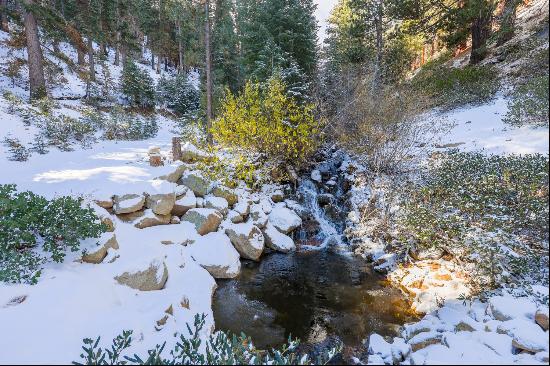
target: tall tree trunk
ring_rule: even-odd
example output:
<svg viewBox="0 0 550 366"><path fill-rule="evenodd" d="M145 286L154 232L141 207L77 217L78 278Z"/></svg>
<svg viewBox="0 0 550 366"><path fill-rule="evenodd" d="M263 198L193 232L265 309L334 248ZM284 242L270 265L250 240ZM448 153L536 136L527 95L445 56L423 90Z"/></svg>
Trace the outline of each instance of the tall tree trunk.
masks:
<svg viewBox="0 0 550 366"><path fill-rule="evenodd" d="M7 15L7 0L0 0L0 30L4 31L5 32L9 32L9 25Z"/></svg>
<svg viewBox="0 0 550 366"><path fill-rule="evenodd" d="M180 73L184 72L184 60L183 47L182 36L181 25L181 21L178 20L178 24L177 28L178 32L178 71Z"/></svg>
<svg viewBox="0 0 550 366"><path fill-rule="evenodd" d="M23 0L24 5L23 12L24 22L26 37L28 60L30 92L30 99L39 99L46 96L47 92L45 82L43 63L43 56L40 43L37 21L33 13L25 7L34 5L34 0Z"/></svg>
<svg viewBox="0 0 550 366"><path fill-rule="evenodd" d="M381 83L382 76L383 58L384 40L383 36L383 12L384 12L382 0L378 0L377 4L376 13L375 23L376 37L376 57L372 89L374 93L379 87Z"/></svg>
<svg viewBox="0 0 550 366"><path fill-rule="evenodd" d="M155 70L155 57L153 52L151 48L151 66L152 70Z"/></svg>
<svg viewBox="0 0 550 366"><path fill-rule="evenodd" d="M160 52L157 56L157 62L156 69L156 73L159 74L161 73L161 68L162 58L160 54Z"/></svg>
<svg viewBox="0 0 550 366"><path fill-rule="evenodd" d="M474 20L471 26L471 30L472 46L470 58L470 64L474 65L479 63L486 57L487 51L486 44L487 46L487 41L491 33L491 28L492 12L486 9L482 9L479 13L478 17Z"/></svg>
<svg viewBox="0 0 550 366"><path fill-rule="evenodd" d="M163 40L162 33L162 22L163 8L163 4L162 0L159 0L159 9L158 26L159 26L158 30L159 34L159 38L157 48L158 46L159 50L157 57L157 71L156 69L157 74L161 74L161 62L162 64L161 55L162 57L161 52Z"/></svg>
<svg viewBox="0 0 550 366"><path fill-rule="evenodd" d="M78 47L76 47L77 53L77 64L80 66L84 66L85 64L85 53Z"/></svg>
<svg viewBox="0 0 550 366"><path fill-rule="evenodd" d="M501 46L510 40L514 36L517 11L517 8L520 3L520 0L504 0L504 4L503 9L501 16L499 35L497 41L497 46Z"/></svg>
<svg viewBox="0 0 550 366"><path fill-rule="evenodd" d="M117 0L115 4L116 18L116 22L115 43L115 52L114 65L119 66L120 64L120 45L121 41L120 22L120 14L119 3Z"/></svg>
<svg viewBox="0 0 550 366"><path fill-rule="evenodd" d="M208 143L212 143L212 136L211 132L212 122L212 71L211 48L211 41L210 12L210 0L205 0L205 13L206 17L205 24L205 51L206 55L205 59L206 79L206 107L207 129L207 137Z"/></svg>
<svg viewBox="0 0 550 366"><path fill-rule="evenodd" d="M91 37L88 37L88 53L89 67L90 75L89 80L91 81L95 81L95 67L94 56L93 41Z"/></svg>

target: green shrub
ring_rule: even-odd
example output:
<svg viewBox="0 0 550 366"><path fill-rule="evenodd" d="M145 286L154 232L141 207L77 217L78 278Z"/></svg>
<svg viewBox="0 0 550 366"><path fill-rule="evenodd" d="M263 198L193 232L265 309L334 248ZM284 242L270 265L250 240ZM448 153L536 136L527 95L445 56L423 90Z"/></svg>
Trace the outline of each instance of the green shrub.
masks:
<svg viewBox="0 0 550 366"><path fill-rule="evenodd" d="M197 112L200 106L200 93L188 80L188 74L179 74L176 76L168 78L162 77L157 86L157 99L171 109L181 116L186 116L191 115Z"/></svg>
<svg viewBox="0 0 550 366"><path fill-rule="evenodd" d="M201 344L200 333L205 323L205 315L196 315L193 329L187 324L188 336L179 335L176 345L167 356L165 350L166 342L148 351L146 355L127 355L127 350L132 344L132 331L125 331L114 339L109 347L99 347L100 337L95 340L84 339L83 352L80 356L84 365L122 365L126 364L149 365L248 365L307 365L312 364L312 360L307 354L301 355L296 351L300 341L289 339L289 344L269 351L262 351L255 348L251 339L244 334L239 336L218 332L207 339L205 351L201 351ZM316 358L315 364L320 365L329 363L341 350L341 345L324 352ZM79 365L78 361L73 363Z"/></svg>
<svg viewBox="0 0 550 366"><path fill-rule="evenodd" d="M486 156L481 153L471 153L451 152L429 170L421 183L413 186L411 198L404 202L404 214L402 221L405 231L413 237L416 245L422 248L441 248L466 260L471 260L477 264L474 269L478 275L475 280L485 287L494 287L505 280L514 281L531 274L528 264L539 263L541 259L548 261L549 199L548 188L549 158L541 155L511 156ZM524 261L523 266L518 266L517 253Z"/></svg>
<svg viewBox="0 0 550 366"><path fill-rule="evenodd" d="M223 145L240 148L250 153L264 154L270 161L298 166L307 160L318 146L320 135L319 127L315 120L312 105L301 105L295 100L286 94L284 82L277 78L272 78L264 90L258 84L248 83L240 95L235 96L228 91L226 99L223 103L220 117L213 122L212 132L214 139Z"/></svg>
<svg viewBox="0 0 550 366"><path fill-rule="evenodd" d="M57 262L63 262L66 250L78 251L81 239L98 237L107 229L100 222L91 208L82 208L80 200L69 197L60 197L52 200L48 200L31 192L17 192L15 185L0 185L0 281L16 283L18 282L35 283L40 275L41 265L50 260Z"/></svg>
<svg viewBox="0 0 550 366"><path fill-rule="evenodd" d="M103 138L110 140L141 140L150 138L155 136L158 131L158 125L154 115L146 117L143 117L132 113L119 106L116 106L105 120L103 120Z"/></svg>
<svg viewBox="0 0 550 366"><path fill-rule="evenodd" d="M127 59L123 69L121 80L121 90L128 102L133 106L135 106L148 109L154 107L155 103L155 95L154 82L147 72L141 70L131 59Z"/></svg>
<svg viewBox="0 0 550 366"><path fill-rule="evenodd" d="M447 67L436 62L423 67L419 72L412 80L412 86L419 91L430 95L436 106L447 108L468 104L480 104L486 102L492 98L498 90L500 86L496 69L490 66L468 66L461 68Z"/></svg>
<svg viewBox="0 0 550 366"><path fill-rule="evenodd" d="M31 153L28 148L25 147L19 139L10 137L4 137L3 144L7 147L9 155L8 159L12 161L26 161L30 157Z"/></svg>
<svg viewBox="0 0 550 366"><path fill-rule="evenodd" d="M536 126L548 126L549 112L549 75L536 77L515 87L508 104L508 112L504 119L505 122L515 126L529 125Z"/></svg>

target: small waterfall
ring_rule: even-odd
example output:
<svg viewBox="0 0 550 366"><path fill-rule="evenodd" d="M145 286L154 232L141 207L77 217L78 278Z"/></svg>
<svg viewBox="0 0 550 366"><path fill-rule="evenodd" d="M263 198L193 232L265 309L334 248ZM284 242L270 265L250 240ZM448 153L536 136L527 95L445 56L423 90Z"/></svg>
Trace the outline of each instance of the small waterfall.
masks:
<svg viewBox="0 0 550 366"><path fill-rule="evenodd" d="M319 246L303 245L303 247L310 249L322 249L331 246L339 247L344 245L342 238L343 236L338 228L338 225L330 220L326 215L324 211L319 204L317 198L319 194L318 188L314 182L308 179L304 179L300 184L298 191L301 195L302 199L302 203L305 208L319 224L319 232L315 239L319 240L322 244ZM307 240L308 233L304 230L300 230L298 233L298 240L303 241Z"/></svg>

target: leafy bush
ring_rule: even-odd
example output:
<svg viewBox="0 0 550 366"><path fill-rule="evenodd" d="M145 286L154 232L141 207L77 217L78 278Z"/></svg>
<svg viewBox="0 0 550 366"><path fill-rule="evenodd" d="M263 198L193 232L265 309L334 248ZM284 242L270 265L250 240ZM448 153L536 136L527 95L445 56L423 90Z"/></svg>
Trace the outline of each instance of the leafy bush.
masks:
<svg viewBox="0 0 550 366"><path fill-rule="evenodd" d="M178 74L178 75L170 78L162 77L157 86L157 99L162 103L173 110L181 116L192 115L200 108L200 93L188 80L188 74Z"/></svg>
<svg viewBox="0 0 550 366"><path fill-rule="evenodd" d="M17 193L15 185L0 185L0 281L16 283L16 282L35 283L40 275L40 266L48 260L62 262L65 256L65 252L68 248L72 251L78 251L80 240L86 238L97 238L107 229L100 222L91 208L82 208L79 200L69 197L60 197L50 201L29 191Z"/></svg>
<svg viewBox="0 0 550 366"><path fill-rule="evenodd" d="M140 140L154 137L158 131L158 125L154 115L147 117L143 117L124 110L122 107L116 106L112 111L107 119L103 120L102 128L104 129L103 136L105 139L112 140Z"/></svg>
<svg viewBox="0 0 550 366"><path fill-rule="evenodd" d="M239 336L218 332L210 337L206 343L205 353L200 351L202 342L199 335L205 323L205 315L196 315L193 329L187 324L188 337L180 334L174 349L170 351L169 355L165 355L166 342L148 351L146 355L125 355L125 351L132 346L132 331L125 331L114 339L109 348L99 348L100 336L95 341L89 338L84 340L83 352L80 356L85 365L120 365L127 364L148 365L152 364L159 365L167 365L171 364L184 365L247 365L251 364L260 365L305 365L312 364L312 360L307 354L301 355L295 350L300 342L289 339L289 344L270 351L262 351L255 348L251 339L243 334ZM329 363L340 350L341 346L322 353L314 363L320 365ZM79 365L78 361L73 363Z"/></svg>
<svg viewBox="0 0 550 366"><path fill-rule="evenodd" d="M423 248L439 248L476 264L471 268L477 276L472 276L480 288L495 287L504 281L518 281L529 274L533 264L539 266L541 260L548 262L549 199L548 186L549 159L541 155L511 156L486 156L481 153L471 153L451 152L428 171L422 183L413 187L410 200L404 202L405 212L402 223L415 242L416 246Z"/></svg>
<svg viewBox="0 0 550 366"><path fill-rule="evenodd" d="M220 117L214 121L212 129L213 137L222 144L243 149L250 153L264 154L270 161L281 162L294 166L300 166L314 152L319 142L320 136L319 126L314 119L312 104L302 106L286 94L284 82L277 78L272 78L268 83L266 88L262 89L258 84L248 83L241 94L237 96L228 91L226 99L223 103Z"/></svg>
<svg viewBox="0 0 550 366"><path fill-rule="evenodd" d="M141 70L131 59L127 59L123 69L121 80L121 89L128 102L132 105L143 108L152 108L155 104L155 95L154 82L147 72Z"/></svg>
<svg viewBox="0 0 550 366"><path fill-rule="evenodd" d="M481 104L491 99L498 90L500 86L496 69L490 66L469 66L462 68L447 67L436 62L423 67L419 72L412 80L412 87L421 92L426 93L432 98L436 106L447 108L455 107L466 104Z"/></svg>

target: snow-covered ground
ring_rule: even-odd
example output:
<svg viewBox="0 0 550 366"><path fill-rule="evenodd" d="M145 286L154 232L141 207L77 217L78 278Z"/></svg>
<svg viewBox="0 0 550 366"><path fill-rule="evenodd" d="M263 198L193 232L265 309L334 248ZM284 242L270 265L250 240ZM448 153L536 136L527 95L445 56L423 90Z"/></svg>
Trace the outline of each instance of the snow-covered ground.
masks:
<svg viewBox="0 0 550 366"><path fill-rule="evenodd" d="M460 108L443 114L442 117L452 123L453 127L450 132L442 135L436 143L436 148L441 149L452 147L465 151L473 151L482 150L487 153L498 154L530 154L534 153L547 154L549 150L549 132L548 127L533 128L529 126L515 127L506 124L503 120L508 110L507 101L503 96L499 96L489 103L478 106Z"/></svg>

